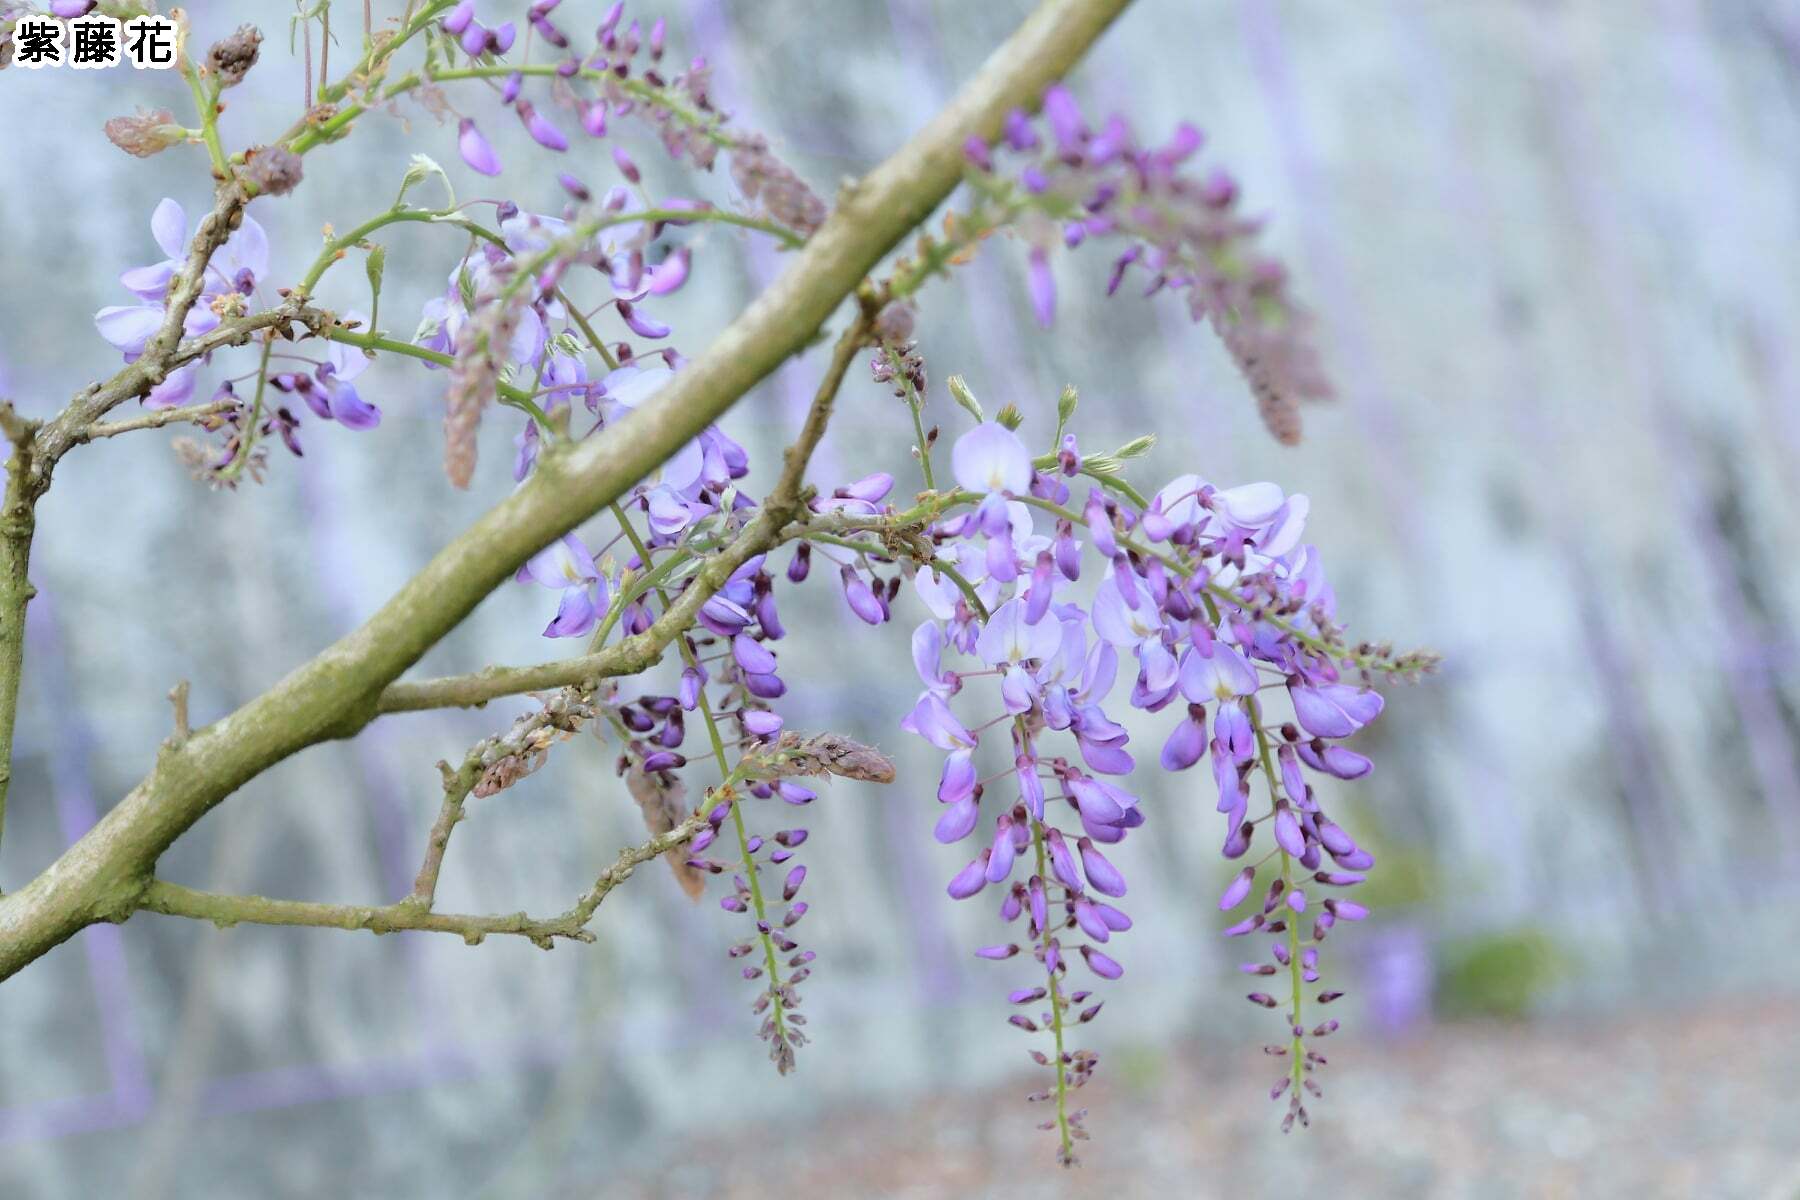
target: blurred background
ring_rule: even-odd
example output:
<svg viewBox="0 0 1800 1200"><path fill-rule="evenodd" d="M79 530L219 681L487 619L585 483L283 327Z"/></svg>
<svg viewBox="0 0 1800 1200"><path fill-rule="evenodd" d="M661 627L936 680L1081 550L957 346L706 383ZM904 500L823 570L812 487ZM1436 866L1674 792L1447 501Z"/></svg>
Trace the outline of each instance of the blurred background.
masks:
<svg viewBox="0 0 1800 1200"><path fill-rule="evenodd" d="M962 855L932 842L934 759L895 727L916 691L903 630L867 637L828 583L784 599L790 725L842 729L896 755L898 786L833 785L811 811L811 1045L791 1080L770 1071L727 948L733 925L651 870L607 901L591 948L207 926L148 915L87 931L6 985L0 1035L0 1194L8 1197L1240 1195L1331 1185L1348 1196L1800 1196L1796 928L1800 912L1800 570L1800 359L1800 4L1789 0L1448 3L1140 0L1072 79L1089 111L1120 108L1146 137L1196 120L1315 307L1340 401L1311 411L1301 448L1275 446L1217 343L1169 303L1104 297L1104 251L1065 257L1055 334L1032 325L1018 247L1003 242L928 295L920 328L936 420L957 427L941 381L959 370L991 407L1014 400L1042 433L1063 383L1079 386L1084 446L1158 434L1140 481L1192 470L1223 484L1269 478L1313 497L1310 537L1323 548L1353 633L1444 652L1442 674L1406 689L1358 744L1379 766L1333 808L1378 855L1371 920L1332 939L1328 970L1350 990L1312 1132L1281 1138L1267 1092L1269 1015L1246 1005L1214 901L1225 874L1204 774L1137 778L1151 823L1121 849L1137 926L1121 946L1129 973L1087 1042L1102 1054L1082 1171L1062 1176L1022 1094L1039 1085L1003 1017L1007 970L972 958L993 926L992 905L952 906L941 891ZM159 431L110 440L69 457L40 513L26 682L0 884L19 887L143 775L169 725L166 690L190 679L195 721L216 719L353 626L507 487L513 422L491 418L473 491L452 491L440 471L441 377L383 361L358 383L386 416L374 434L309 422L303 461L278 454L266 485L213 496L189 481ZM90 315L125 298L116 273L156 258L147 217L165 194L200 212L207 194L197 151L128 160L103 140L101 122L138 105L187 110L175 76L6 71L0 78L0 389L40 416L114 363ZM916 130L1030 7L1021 0L643 0L635 16L667 15L674 52L713 60L717 95L827 193ZM162 874L196 887L377 904L406 892L437 800L435 769L528 704L394 718L281 765L207 819L163 861ZM522 786L473 806L445 867L442 903L470 911L561 910L642 826L602 747L579 739ZM310 262L323 224L345 228L387 205L410 151L445 162L460 190L555 211L555 163L473 91L459 94L510 163L499 193L457 161L453 130L410 101L312 158L297 194L256 204L284 282ZM658 310L692 354L783 265L768 246L711 232L688 288ZM507 587L423 663L429 673L545 658L546 592ZM903 408L858 372L814 475L839 480L900 462L911 435ZM223 123L228 144L264 140L300 108L285 4L255 5L265 57ZM381 323L404 337L463 247L410 227L391 237ZM725 427L767 461L806 404L821 355L786 367L730 415ZM733 199L728 177L685 180L629 121L620 126L657 192ZM199 44L229 33L251 6L189 3ZM334 275L326 303L363 306L360 269ZM340 3L338 62L354 59L361 14ZM604 6L567 0L558 19L582 31ZM573 169L605 181L604 152L584 143Z"/></svg>

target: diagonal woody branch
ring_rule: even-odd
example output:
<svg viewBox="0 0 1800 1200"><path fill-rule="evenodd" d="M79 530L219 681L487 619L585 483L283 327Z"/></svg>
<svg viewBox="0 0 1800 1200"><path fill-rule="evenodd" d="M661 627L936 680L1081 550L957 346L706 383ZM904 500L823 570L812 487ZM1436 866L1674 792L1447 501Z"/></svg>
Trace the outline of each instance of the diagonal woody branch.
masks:
<svg viewBox="0 0 1800 1200"><path fill-rule="evenodd" d="M1070 68L1129 2L1125 0L1044 0L942 112L879 167L841 191L837 209L771 286L655 398L604 436L546 460L534 478L449 544L367 622L230 715L163 750L152 772L86 834L28 885L0 899L0 980L10 976L89 923L127 918L141 900L160 854L216 804L262 771L308 745L353 734L377 714L381 692L536 551L613 501L723 413L786 358L803 347L871 269L942 201L961 177L963 144L971 135L994 137L1008 109L1033 106L1046 86Z"/></svg>

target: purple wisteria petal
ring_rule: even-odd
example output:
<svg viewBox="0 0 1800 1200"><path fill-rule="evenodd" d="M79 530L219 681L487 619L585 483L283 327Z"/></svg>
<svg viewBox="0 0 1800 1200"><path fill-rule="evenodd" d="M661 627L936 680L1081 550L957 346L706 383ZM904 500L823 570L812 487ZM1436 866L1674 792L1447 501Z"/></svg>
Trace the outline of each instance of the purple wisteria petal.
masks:
<svg viewBox="0 0 1800 1200"><path fill-rule="evenodd" d="M1358 779L1370 773L1373 764L1369 758L1341 746L1326 744L1317 749L1312 743L1302 742L1296 748L1299 757L1311 768L1344 780Z"/></svg>
<svg viewBox="0 0 1800 1200"><path fill-rule="evenodd" d="M777 663L776 656L764 646L747 635L741 634L732 639L732 647L733 657L746 672L764 674L775 672Z"/></svg>
<svg viewBox="0 0 1800 1200"><path fill-rule="evenodd" d="M1208 653L1199 648L1191 648L1182 655L1180 670L1180 685L1182 693L1190 702L1199 703L1253 695L1259 685L1255 670L1237 649L1225 643L1214 641Z"/></svg>
<svg viewBox="0 0 1800 1200"><path fill-rule="evenodd" d="M451 35L459 36L468 28L474 17L474 0L459 0L458 4L441 21L442 28Z"/></svg>
<svg viewBox="0 0 1800 1200"><path fill-rule="evenodd" d="M844 566L840 575L846 600L852 611L862 620L871 625L880 625L886 620L886 611L867 583L852 567Z"/></svg>
<svg viewBox="0 0 1800 1200"><path fill-rule="evenodd" d="M1092 902L1082 899L1074 901L1073 914L1079 928L1090 938L1098 942L1110 941L1111 932Z"/></svg>
<svg viewBox="0 0 1800 1200"><path fill-rule="evenodd" d="M180 265L172 258L152 265L130 269L120 274L120 282L141 299L147 302L161 301L166 295L169 285Z"/></svg>
<svg viewBox="0 0 1800 1200"><path fill-rule="evenodd" d="M947 756L941 774L937 798L943 803L953 803L972 796L976 788L978 773L974 763L972 750L963 749L952 752Z"/></svg>
<svg viewBox="0 0 1800 1200"><path fill-rule="evenodd" d="M1219 797L1217 811L1224 813L1234 811L1241 812L1248 801L1235 761L1229 751L1214 743L1213 770Z"/></svg>
<svg viewBox="0 0 1800 1200"><path fill-rule="evenodd" d="M988 665L1047 659L1059 649L1063 635L1060 624L1047 621L1031 624L1027 622L1027 606L1023 601L1016 599L1007 602L992 614L977 640L976 653Z"/></svg>
<svg viewBox="0 0 1800 1200"><path fill-rule="evenodd" d="M606 100L602 99L583 104L581 108L581 124L583 129L589 136L597 138L605 136L607 129L608 104Z"/></svg>
<svg viewBox="0 0 1800 1200"><path fill-rule="evenodd" d="M959 437L952 450L953 473L959 486L977 494L996 492L1023 494L1030 488L1032 473L1030 453L1014 432L991 420L981 424Z"/></svg>
<svg viewBox="0 0 1800 1200"><path fill-rule="evenodd" d="M1054 278L1049 264L1047 252L1041 246L1032 248L1028 260L1028 286L1034 314L1041 327L1050 328L1054 321L1056 294Z"/></svg>
<svg viewBox="0 0 1800 1200"><path fill-rule="evenodd" d="M688 278L691 264L691 253L687 247L682 247L668 255L662 262L646 271L642 281L645 294L661 296L671 294L680 289Z"/></svg>
<svg viewBox="0 0 1800 1200"><path fill-rule="evenodd" d="M530 136L541 145L550 150L560 152L568 150L567 137L550 121L535 109L529 101L521 100L514 106Z"/></svg>
<svg viewBox="0 0 1800 1200"><path fill-rule="evenodd" d="M1316 737L1347 737L1380 714L1384 702L1377 692L1359 690L1343 685L1326 685L1318 688L1291 684L1289 690L1299 724Z"/></svg>
<svg viewBox="0 0 1800 1200"><path fill-rule="evenodd" d="M1011 814L1003 814L997 819L995 836L989 852L990 856L986 876L990 883L1002 883L1010 876L1018 851Z"/></svg>
<svg viewBox="0 0 1800 1200"><path fill-rule="evenodd" d="M901 722L902 728L914 733L942 751L953 751L973 747L977 740L935 692L925 692L911 711Z"/></svg>
<svg viewBox="0 0 1800 1200"><path fill-rule="evenodd" d="M1021 754L1015 764L1016 778L1019 784L1021 800L1032 819L1043 821L1046 798L1042 782L1036 774L1036 761Z"/></svg>
<svg viewBox="0 0 1800 1200"><path fill-rule="evenodd" d="M1107 955L1084 944L1080 949L1081 954L1089 969L1102 978L1115 981L1123 976L1124 970L1121 964Z"/></svg>
<svg viewBox="0 0 1800 1200"><path fill-rule="evenodd" d="M328 388L330 413L334 419L349 428L357 430L367 430L377 427L381 422L381 412L377 407L363 400L354 386L341 381Z"/></svg>
<svg viewBox="0 0 1800 1200"><path fill-rule="evenodd" d="M765 738L772 737L780 731L784 724L783 717L771 711L754 709L743 712L741 718L746 731L755 736Z"/></svg>
<svg viewBox="0 0 1800 1200"><path fill-rule="evenodd" d="M1242 902L1252 887L1255 876L1255 868L1246 866L1233 878L1220 897L1219 904L1220 911L1228 911Z"/></svg>
<svg viewBox="0 0 1800 1200"><path fill-rule="evenodd" d="M470 168L484 175L497 176L501 171L500 160L487 139L482 135L472 119L464 118L459 123L458 147L460 155Z"/></svg>
<svg viewBox="0 0 1800 1200"><path fill-rule="evenodd" d="M982 853L952 879L947 888L948 894L954 899L966 899L980 892L987 885L986 872L989 853L986 849Z"/></svg>
<svg viewBox="0 0 1800 1200"><path fill-rule="evenodd" d="M616 305L621 317L633 332L646 339L655 340L668 337L671 332L671 327L654 319L627 301L619 300Z"/></svg>
<svg viewBox="0 0 1800 1200"><path fill-rule="evenodd" d="M1160 762L1163 769L1171 772L1185 770L1196 764L1203 755L1205 747L1205 732L1201 724L1190 716L1179 722L1171 731L1161 751Z"/></svg>
<svg viewBox="0 0 1800 1200"><path fill-rule="evenodd" d="M1089 885L1093 890L1112 897L1120 897L1126 895L1127 887L1125 879L1104 855L1097 849L1089 838L1084 837L1077 842L1081 863Z"/></svg>
<svg viewBox="0 0 1800 1200"><path fill-rule="evenodd" d="M1074 892L1082 892L1084 884L1073 856L1059 830L1052 828L1045 833L1045 841L1053 873L1064 886Z"/></svg>
<svg viewBox="0 0 1800 1200"><path fill-rule="evenodd" d="M1299 763L1292 746L1282 745L1277 753L1283 786L1289 796L1295 803L1303 808L1310 807L1307 787L1302 776Z"/></svg>
<svg viewBox="0 0 1800 1200"><path fill-rule="evenodd" d="M600 575L591 554L579 536L570 532L526 563L533 580L545 586L560 587L580 586L599 579Z"/></svg>
<svg viewBox="0 0 1800 1200"><path fill-rule="evenodd" d="M144 407L153 409L172 408L188 402L194 394L200 366L198 362L187 364L172 371L146 395L142 403Z"/></svg>
<svg viewBox="0 0 1800 1200"><path fill-rule="evenodd" d="M927 688L940 694L948 694L954 690L942 670L943 635L939 626L934 620L921 623L915 630L911 642L913 661L918 675Z"/></svg>
<svg viewBox="0 0 1800 1200"><path fill-rule="evenodd" d="M1288 854L1298 856L1305 852L1305 841L1298 821L1286 804L1276 806L1273 823L1274 837L1278 845Z"/></svg>
<svg viewBox="0 0 1800 1200"><path fill-rule="evenodd" d="M965 838L973 831L979 818L979 804L973 796L965 796L947 806L935 826L934 836L940 843L952 844Z"/></svg>
<svg viewBox="0 0 1800 1200"><path fill-rule="evenodd" d="M98 311L94 318L96 327L101 336L128 357L135 357L142 353L146 342L160 329L164 316L162 307L140 306L107 306Z"/></svg>
<svg viewBox="0 0 1800 1200"><path fill-rule="evenodd" d="M590 592L584 587L571 587L563 591L556 615L543 631L543 636L554 638L582 636L589 632L597 622L598 616Z"/></svg>
<svg viewBox="0 0 1800 1200"><path fill-rule="evenodd" d="M1043 98L1043 112L1060 149L1066 152L1078 150L1086 135L1085 123L1071 92L1063 85L1058 84L1046 89Z"/></svg>
<svg viewBox="0 0 1800 1200"><path fill-rule="evenodd" d="M151 232L156 243L168 259L180 260L185 256L188 226L183 207L172 198L163 198L153 211L151 218Z"/></svg>

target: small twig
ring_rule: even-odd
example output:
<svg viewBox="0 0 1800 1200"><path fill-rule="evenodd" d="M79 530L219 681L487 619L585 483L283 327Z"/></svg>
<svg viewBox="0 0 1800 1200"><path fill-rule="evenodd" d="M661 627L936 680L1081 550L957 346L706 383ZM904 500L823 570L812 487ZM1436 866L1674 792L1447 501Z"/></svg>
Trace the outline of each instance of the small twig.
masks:
<svg viewBox="0 0 1800 1200"><path fill-rule="evenodd" d="M438 764L444 780L444 797L438 814L428 835L425 855L407 902L429 911L435 902L435 891L450 838L455 827L463 818L463 806L480 773L480 746L466 757L461 770L452 770L446 761Z"/></svg>
<svg viewBox="0 0 1800 1200"><path fill-rule="evenodd" d="M96 422L77 434L77 441L88 442L141 430L160 428L172 424L185 422L202 423L211 417L228 413L238 407L236 399L212 400L187 406L150 411L135 417L113 421Z"/></svg>
<svg viewBox="0 0 1800 1200"><path fill-rule="evenodd" d="M435 913L410 900L375 907L275 899L260 896L208 893L159 879L148 882L136 902L139 910L212 922L223 929L240 923L364 930L379 934L408 930L458 934L470 945L477 945L493 934L522 936L548 951L558 939L591 943L595 937L585 927L611 890L630 877L635 868L692 839L707 823L705 816L696 814L671 830L636 846L626 848L569 910L555 917L535 918L523 912L493 915Z"/></svg>

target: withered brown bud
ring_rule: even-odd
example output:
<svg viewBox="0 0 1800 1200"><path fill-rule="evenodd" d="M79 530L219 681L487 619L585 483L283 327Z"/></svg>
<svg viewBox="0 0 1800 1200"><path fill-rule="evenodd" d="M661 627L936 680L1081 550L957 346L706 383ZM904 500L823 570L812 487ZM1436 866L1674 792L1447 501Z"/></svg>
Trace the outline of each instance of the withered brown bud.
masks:
<svg viewBox="0 0 1800 1200"><path fill-rule="evenodd" d="M293 190L302 180L303 164L300 156L280 146L267 146L254 149L249 154L243 171L244 177L262 193L273 196L283 195Z"/></svg>
<svg viewBox="0 0 1800 1200"><path fill-rule="evenodd" d="M237 86L257 61L262 34L254 25L243 24L231 35L214 44L208 51L206 65L219 78L222 89Z"/></svg>
<svg viewBox="0 0 1800 1200"><path fill-rule="evenodd" d="M121 149L137 157L149 157L185 139L185 134L168 109L146 111L141 108L136 115L110 118L103 127L109 140Z"/></svg>
<svg viewBox="0 0 1800 1200"><path fill-rule="evenodd" d="M895 301L883 307L877 317L875 324L877 334L884 342L901 343L912 341L915 323L915 310L913 305L906 301Z"/></svg>

